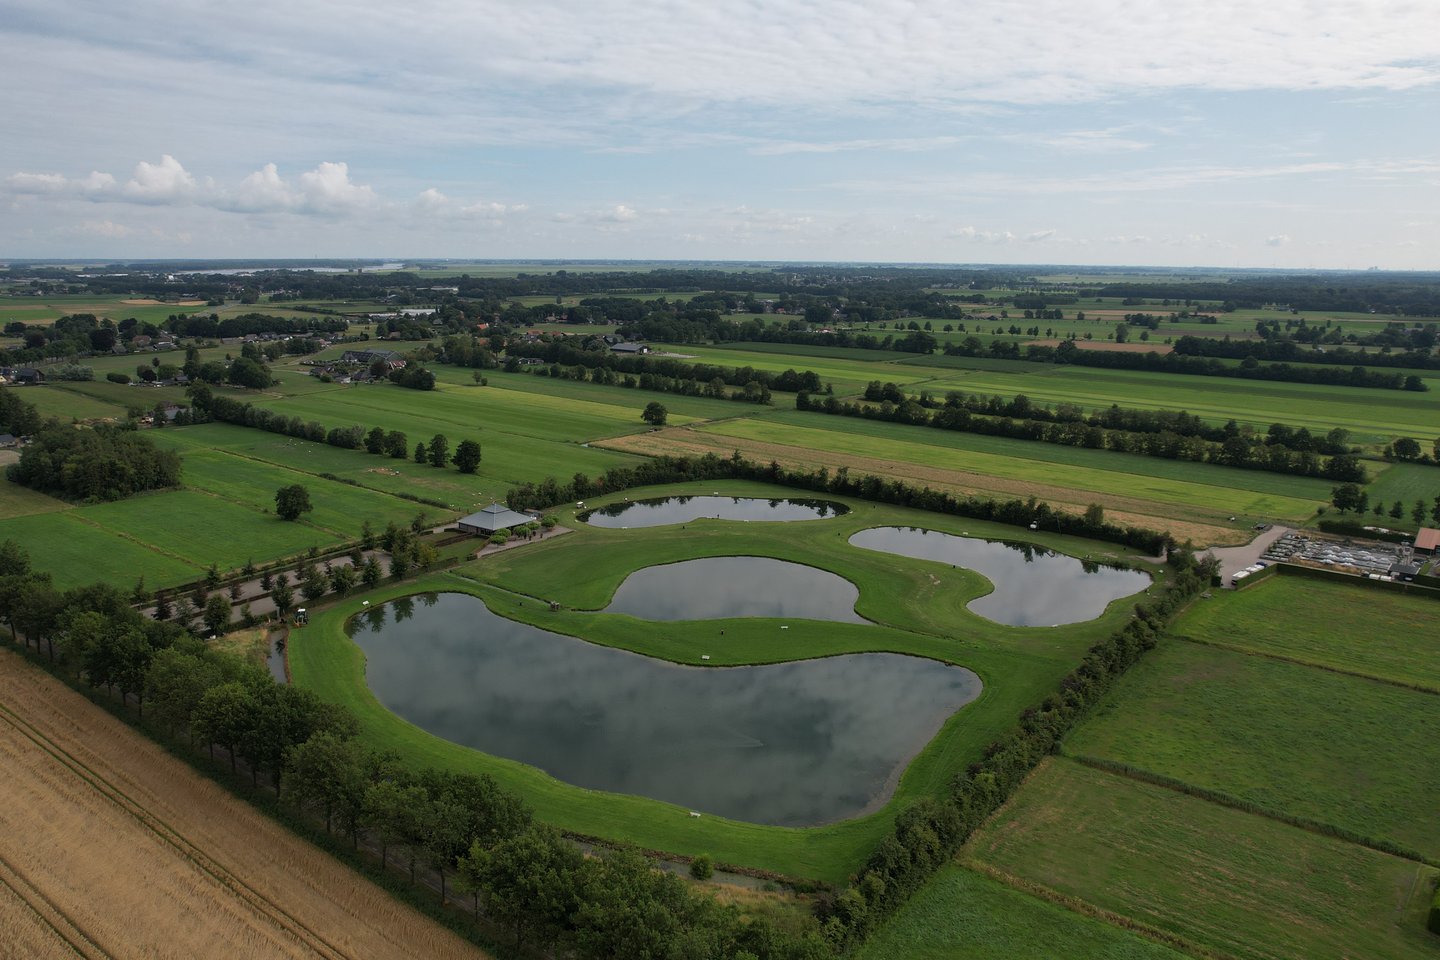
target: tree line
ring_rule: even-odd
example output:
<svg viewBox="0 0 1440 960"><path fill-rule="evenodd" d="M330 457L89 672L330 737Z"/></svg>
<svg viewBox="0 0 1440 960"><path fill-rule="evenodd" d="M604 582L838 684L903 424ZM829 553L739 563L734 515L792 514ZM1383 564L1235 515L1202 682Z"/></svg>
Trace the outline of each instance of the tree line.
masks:
<svg viewBox="0 0 1440 960"><path fill-rule="evenodd" d="M641 486L699 480L730 479L754 480L816 492L823 492L929 511L1037 529L1122 544L1158 556L1174 545L1169 534L1134 526L1121 526L1105 519L1103 509L1094 504L1083 514L1071 514L1036 499L1002 501L970 495L962 497L870 474L853 477L844 466L831 473L826 467L809 472L784 468L774 461L764 464L746 459L738 453L723 459L709 453L699 457L659 456L632 466L612 468L593 480L581 472L566 480L548 477L538 483L519 484L508 491L507 502L514 510L539 509Z"/></svg>
<svg viewBox="0 0 1440 960"><path fill-rule="evenodd" d="M1229 365L1216 358L1191 356L1173 352L1164 354L1153 351L1127 352L1082 349L1069 339L1054 347L1030 344L1022 352L1018 343L994 340L987 349L974 337L960 343L947 344L944 348L945 355L983 356L1110 369L1135 370L1171 374L1292 382L1424 392L1429 388L1419 376L1371 371L1359 365L1350 369L1329 366L1299 367L1285 363L1261 364L1252 357L1237 365Z"/></svg>
<svg viewBox="0 0 1440 960"><path fill-rule="evenodd" d="M43 425L43 421L36 407L27 401L14 389L0 389L0 433L9 433L17 437L24 437L38 432Z"/></svg>
<svg viewBox="0 0 1440 960"><path fill-rule="evenodd" d="M787 936L763 919L743 920L736 909L691 891L679 877L658 870L631 849L589 857L552 827L536 821L528 805L487 776L411 767L392 754L373 751L356 739L359 724L349 712L303 689L276 683L260 664L216 650L173 623L151 620L135 610L122 592L102 583L57 593L47 577L32 572L25 550L8 540L0 545L0 620L10 628L12 642L22 642L73 682L116 692L157 727L201 750L223 751L234 774L243 760L253 785L265 780L282 800L358 847L362 837L378 845L383 868L403 850L413 881L421 864L439 873L443 904L448 882L472 894L476 912L503 931L518 956L527 948L560 949L579 959L691 956L765 960L820 960L831 955L817 935ZM395 601L397 617L413 601Z"/></svg>
<svg viewBox="0 0 1440 960"><path fill-rule="evenodd" d="M1280 361L1317 364L1440 369L1440 356L1434 355L1427 349L1411 349L1396 353L1382 353L1331 346L1319 350L1301 346L1290 339L1275 339L1256 341L1235 341L1185 335L1176 340L1173 347L1175 352L1189 356L1210 357L1244 360L1250 358L1260 361Z"/></svg>
<svg viewBox="0 0 1440 960"><path fill-rule="evenodd" d="M616 373L639 376L645 373L706 384L718 378L727 385L744 388L747 384L754 382L771 390L794 392L805 390L816 393L824 391L824 386L816 372L788 369L780 373L748 367L728 367L710 364L690 363L677 359L643 356L621 356L607 349L581 349L557 340L541 341L530 343L513 342L507 346L507 354L512 357L529 357L568 367L604 368Z"/></svg>
<svg viewBox="0 0 1440 960"><path fill-rule="evenodd" d="M144 491L178 487L181 477L181 458L175 451L158 449L150 439L131 428L103 426L85 430L66 427L53 422L33 435L22 451L19 461L7 467L6 476L12 482L67 500L90 502L119 500Z"/></svg>
<svg viewBox="0 0 1440 960"><path fill-rule="evenodd" d="M1108 428L1079 419L1056 420L975 413L960 394L951 394L944 403L927 406L920 400L906 397L897 403L890 398L900 392L887 390L872 381L864 398L879 397L879 403L846 402L832 396L815 399L805 393L797 394L796 409L984 435L1135 454L1166 459L1199 462L1292 475L1321 477L1332 480L1364 483L1368 477L1359 459L1347 452L1323 458L1308 449L1294 450L1279 442L1265 442L1265 438L1246 438L1237 432L1219 442L1167 430L1142 432ZM1013 402L1008 405L994 404L1011 411L1025 408Z"/></svg>
<svg viewBox="0 0 1440 960"><path fill-rule="evenodd" d="M741 387L728 391L724 378L717 376L708 381L670 377L662 374L646 372L636 376L629 374L618 375L608 367L600 366L590 368L580 365L565 367L558 364L544 365L522 365L517 358L512 358L505 363L506 372L529 370L534 375L658 392L769 405L772 400L771 389L756 380L748 381Z"/></svg>
<svg viewBox="0 0 1440 960"><path fill-rule="evenodd" d="M448 437L438 433L427 443L420 441L412 450L405 432L373 427L368 432L361 426L328 428L316 421L307 422L297 416L290 416L228 397L218 396L202 385L189 390L192 406L191 423L215 421L259 429L346 449L364 448L368 453L399 459L413 458L414 462L443 468L452 463L462 473L475 473L481 461L483 449L477 441L466 439L457 445L452 454Z"/></svg>

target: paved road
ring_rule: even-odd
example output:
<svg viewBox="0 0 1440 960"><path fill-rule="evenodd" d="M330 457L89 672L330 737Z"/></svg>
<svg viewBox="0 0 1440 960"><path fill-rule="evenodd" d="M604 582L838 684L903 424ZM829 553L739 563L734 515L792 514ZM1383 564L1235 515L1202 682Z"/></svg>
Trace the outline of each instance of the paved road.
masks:
<svg viewBox="0 0 1440 960"><path fill-rule="evenodd" d="M1267 530L1262 532L1249 544L1233 547L1212 547L1206 553L1217 558L1221 564L1222 583L1228 587L1233 574L1253 564L1260 559L1268 547L1286 533L1291 532L1291 528L1273 525Z"/></svg>

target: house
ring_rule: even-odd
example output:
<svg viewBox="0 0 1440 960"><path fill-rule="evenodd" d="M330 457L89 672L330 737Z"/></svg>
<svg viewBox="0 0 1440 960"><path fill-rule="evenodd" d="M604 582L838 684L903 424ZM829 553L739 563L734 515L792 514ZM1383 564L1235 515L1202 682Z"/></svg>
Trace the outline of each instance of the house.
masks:
<svg viewBox="0 0 1440 960"><path fill-rule="evenodd" d="M462 518L456 523L460 532L488 536L498 531L506 530L529 523L534 519L530 516L514 511L503 505L492 504L486 508Z"/></svg>
<svg viewBox="0 0 1440 960"><path fill-rule="evenodd" d="M1420 571L1421 565L1417 563L1397 562L1390 569L1389 574L1396 579L1406 581L1413 581Z"/></svg>
<svg viewBox="0 0 1440 960"><path fill-rule="evenodd" d="M611 350L617 353L630 354L634 355L643 354L647 354L651 351L647 344L632 342L623 342L611 344Z"/></svg>
<svg viewBox="0 0 1440 960"><path fill-rule="evenodd" d="M8 433L4 433L0 435L0 449L12 448L18 445L19 441L14 435Z"/></svg>
<svg viewBox="0 0 1440 960"><path fill-rule="evenodd" d="M398 352L387 350L347 350L341 355L340 362L350 364L359 364L368 367L379 361L384 362L388 368L393 369L403 368L406 364L406 360Z"/></svg>
<svg viewBox="0 0 1440 960"><path fill-rule="evenodd" d="M17 384L22 384L31 385L40 384L45 382L45 377L44 372L36 368L23 367L21 368L15 368L10 379Z"/></svg>
<svg viewBox="0 0 1440 960"><path fill-rule="evenodd" d="M1440 551L1440 529L1428 528L1421 528L1414 539L1414 553L1418 555L1434 555Z"/></svg>

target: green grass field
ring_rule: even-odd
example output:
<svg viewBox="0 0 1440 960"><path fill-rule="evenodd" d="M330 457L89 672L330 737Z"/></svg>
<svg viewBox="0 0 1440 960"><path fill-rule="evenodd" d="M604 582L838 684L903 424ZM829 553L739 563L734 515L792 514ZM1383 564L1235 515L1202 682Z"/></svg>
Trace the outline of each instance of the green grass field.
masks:
<svg viewBox="0 0 1440 960"><path fill-rule="evenodd" d="M1116 761L1239 798L1264 809L1337 826L1361 836L1388 841L1440 860L1440 821L1433 815L1440 786L1440 696L1310 667L1168 638L1118 683L1094 717L1066 741L1066 753Z"/></svg>
<svg viewBox="0 0 1440 960"><path fill-rule="evenodd" d="M62 501L20 485L3 479L3 465L0 465L0 518L10 518L55 512L67 509L69 505Z"/></svg>
<svg viewBox="0 0 1440 960"><path fill-rule="evenodd" d="M708 852L718 860L835 882L842 880L883 835L898 805L919 796L936 794L1028 705L1043 697L1097 638L1112 631L1126 616L1128 601L1118 601L1099 619L1063 629L1004 628L963 611L963 603L987 588L969 572L838 547L852 531L874 525L918 523L945 527L944 517L858 503L859 510L840 518L792 524L700 522L677 527L628 531L586 527L559 538L462 566L456 573L432 576L413 586L388 589L371 600L418 590L456 590L480 596L496 612L552 630L674 661L701 664L701 654L712 654L711 665L781 661L882 649L964 664L977 672L987 685L980 698L954 716L906 770L893 803L874 815L809 830L763 827L710 817L696 820L669 804L572 788L530 767L486 756L438 739L396 718L376 702L363 681L363 657L342 631L343 620L358 608L350 603L318 615L289 649L294 682L357 711L365 739L378 748L396 750L410 762L487 772L525 796L543 818L571 830L683 853ZM625 616L588 613L572 607L600 607L625 573L664 560L726 554L775 556L832 570L862 583L858 611L895 626L789 621L782 635L779 621L759 619L653 624ZM730 483L706 486L728 494L777 495L775 488ZM554 613L533 597L561 601L568 608ZM1083 549L1083 541L1068 539L1047 544ZM990 527L970 522L971 533L990 533Z"/></svg>
<svg viewBox="0 0 1440 960"><path fill-rule="evenodd" d="M1386 466L1365 489L1372 501L1382 501L1388 505L1399 499L1404 506L1405 516L1402 520L1391 523L1391 518L1386 517L1386 525L1413 529L1416 525L1409 514L1416 499L1425 501L1427 514L1425 526L1436 526L1435 520L1429 515L1434 506L1436 497L1440 495L1440 467L1429 465L1396 463Z"/></svg>
<svg viewBox="0 0 1440 960"><path fill-rule="evenodd" d="M1424 929L1424 912L1438 876L1435 869L1130 779L1094 770L1064 759L1047 760L1000 813L967 844L966 856L995 869L1181 938L1197 947L1244 960L1350 960L1418 960L1435 956L1435 938Z"/></svg>
<svg viewBox="0 0 1440 960"><path fill-rule="evenodd" d="M1107 469L1050 461L1048 455L1070 449L1046 444L1027 444L1033 459L938 446L933 441L953 438L948 432L898 426L885 436L857 435L860 431L844 432L850 421L818 416L805 420L816 426L799 426L770 419L732 421L703 428L709 432L757 441L852 454L1021 481L1043 483L1097 493L1121 493L1141 499L1187 508L1208 519L1234 514L1293 519L1309 518L1317 503L1278 493L1263 493L1163 477L1134 475L1122 469Z"/></svg>
<svg viewBox="0 0 1440 960"><path fill-rule="evenodd" d="M1174 635L1401 683L1419 685L1440 693L1440 602L1423 596L1380 593L1370 587L1280 575L1242 591L1219 591L1211 601L1194 605L1173 628Z"/></svg>
<svg viewBox="0 0 1440 960"><path fill-rule="evenodd" d="M137 541L125 538L81 518L76 509L0 519L0 540L13 539L28 550L34 569L51 574L57 588L66 589L102 580L128 588L143 574L151 587L165 587L193 580L203 572L203 565L168 552L161 552ZM170 529L174 536L190 536L182 531L166 526L164 520L157 520L157 528ZM143 499L162 499L170 494L157 494ZM157 509L155 516L163 517L163 509Z"/></svg>
<svg viewBox="0 0 1440 960"><path fill-rule="evenodd" d="M954 865L945 868L913 897L853 955L859 960L1055 960L1178 960L1185 955L1153 941L1037 897L1030 896L974 871Z"/></svg>

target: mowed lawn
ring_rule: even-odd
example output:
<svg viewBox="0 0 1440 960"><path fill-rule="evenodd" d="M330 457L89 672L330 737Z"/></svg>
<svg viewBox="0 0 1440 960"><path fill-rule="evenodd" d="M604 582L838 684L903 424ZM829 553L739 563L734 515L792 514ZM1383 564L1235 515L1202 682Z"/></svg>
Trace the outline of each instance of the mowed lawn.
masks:
<svg viewBox="0 0 1440 960"><path fill-rule="evenodd" d="M1397 526L1414 527L1411 511L1416 499L1424 500L1426 512L1425 526L1435 526L1436 522L1430 512L1434 509L1436 497L1440 495L1440 468L1431 465L1396 463L1384 467L1366 488L1371 503L1382 502L1388 506L1398 499L1403 505L1405 513L1402 520L1394 521L1386 515L1385 524L1393 527ZM1375 472L1376 465L1370 464L1367 468Z"/></svg>
<svg viewBox="0 0 1440 960"><path fill-rule="evenodd" d="M708 432L762 442L859 455L899 462L1045 484L1098 493L1122 493L1140 499L1197 508L1210 515L1239 514L1300 520L1313 514L1316 502L1278 493L1265 493L1162 477L1133 475L1121 469L1105 470L1096 467L951 448L928 442L948 436L944 431L896 426L893 437L861 435L856 432L843 432L843 422L832 429L796 425L767 419L729 421L700 428ZM1041 456L1050 445L1034 445Z"/></svg>
<svg viewBox="0 0 1440 960"><path fill-rule="evenodd" d="M1434 868L1058 758L1045 761L1000 813L971 839L964 856L1004 873L1081 900L1178 937L1199 947L1244 960L1418 960L1435 957L1435 937L1424 929L1424 914L1438 875Z"/></svg>
<svg viewBox="0 0 1440 960"><path fill-rule="evenodd" d="M67 509L71 506L63 501L4 479L3 472L6 465L5 461L0 461L0 518L10 518L59 511Z"/></svg>
<svg viewBox="0 0 1440 960"><path fill-rule="evenodd" d="M717 419L748 415L757 409L756 405L737 401L673 394L545 376L527 372L507 373L501 370L481 371L488 381L487 389L514 391L522 394L537 395L599 404L609 408L604 412L619 417L617 433L648 428L640 419L640 414L648 403L655 401L666 407L672 422L679 423L699 419ZM464 386L473 386L473 371L467 368L437 366L431 368L441 382ZM779 402L784 402L791 395L778 393Z"/></svg>
<svg viewBox="0 0 1440 960"><path fill-rule="evenodd" d="M1116 761L1239 798L1267 810L1337 826L1364 837L1387 841L1440 860L1440 818L1435 817L1440 789L1440 696L1313 667L1167 638L1117 684L1096 715L1065 742L1066 753Z"/></svg>
<svg viewBox="0 0 1440 960"><path fill-rule="evenodd" d="M1180 960L1186 955L1141 936L1017 890L971 869L955 865L945 867L919 891L854 954L856 960L1101 960Z"/></svg>
<svg viewBox="0 0 1440 960"><path fill-rule="evenodd" d="M1430 392L1418 392L1195 376L1043 364L1034 364L1031 374L987 371L947 374L943 379L920 385L940 395L950 389L1009 397L1021 393L1045 405L1069 401L1092 411L1112 406L1185 411L1218 423L1232 419L1264 429L1276 421L1324 433L1337 426L1350 430L1357 440L1390 439L1399 436L1433 439L1435 423L1440 423L1440 381L1432 380Z"/></svg>
<svg viewBox="0 0 1440 960"><path fill-rule="evenodd" d="M1192 606L1171 630L1174 635L1214 644L1225 645L1406 684L1413 684L1440 692L1440 601L1425 596L1384 592L1365 586L1283 575L1271 577L1244 591L1217 591L1212 600Z"/></svg>
<svg viewBox="0 0 1440 960"><path fill-rule="evenodd" d="M68 510L0 519L0 541L11 539L28 549L34 569L51 574L57 589L68 589L100 580L129 587L143 574L149 587L164 587L191 581L203 572L203 564L159 551L137 542L117 536L112 532L81 519L78 510ZM167 494L157 494L144 499L163 499Z"/></svg>

